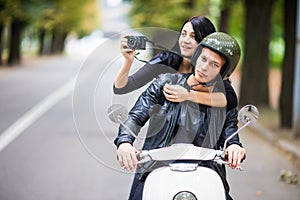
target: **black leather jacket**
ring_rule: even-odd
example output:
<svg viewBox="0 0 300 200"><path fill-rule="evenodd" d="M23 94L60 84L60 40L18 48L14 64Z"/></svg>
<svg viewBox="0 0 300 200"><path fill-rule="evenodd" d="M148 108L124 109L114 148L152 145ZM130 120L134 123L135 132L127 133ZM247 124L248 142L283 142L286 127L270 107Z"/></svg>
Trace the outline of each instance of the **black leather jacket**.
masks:
<svg viewBox="0 0 300 200"><path fill-rule="evenodd" d="M237 114L238 112L236 107L229 110L225 108L214 108L187 101L180 103L174 103L166 100L163 94L162 89L165 83L178 84L186 88L190 87L186 83L189 74L163 74L150 85L145 92L141 94L134 106L129 113L128 120L124 123L137 135L148 120L150 121L143 149L147 150L167 146L173 143L185 142L186 143L193 143L194 145L219 149L224 143L225 139L237 130ZM119 133L114 142L118 146L122 143L127 142L133 144L135 137L133 136L121 125L119 129ZM229 141L228 145L235 143L236 144L241 145L238 136L236 136ZM215 87L215 91L220 90L220 87Z"/></svg>

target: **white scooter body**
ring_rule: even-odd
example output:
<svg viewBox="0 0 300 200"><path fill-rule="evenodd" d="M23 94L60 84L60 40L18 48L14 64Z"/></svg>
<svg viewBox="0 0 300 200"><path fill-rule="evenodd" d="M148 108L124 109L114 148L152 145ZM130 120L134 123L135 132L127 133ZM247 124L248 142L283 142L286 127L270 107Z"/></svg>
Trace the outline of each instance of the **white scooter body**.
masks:
<svg viewBox="0 0 300 200"><path fill-rule="evenodd" d="M222 181L220 177L216 172L211 169L204 167L198 166L195 170L189 171L184 171L184 172L171 169L171 167L164 167L157 169L150 173L146 180L144 188L143 196L143 200L172 200L178 195L182 192L182 198L177 199L184 199L188 200L191 198L187 198L186 193L187 192L194 196L194 199L201 200L226 200L224 187ZM184 162L179 164L184 165Z"/></svg>
<svg viewBox="0 0 300 200"><path fill-rule="evenodd" d="M222 200L226 199L223 183L219 175L214 170L204 167L199 166L197 161L213 161L220 164L224 163L221 157L223 155L223 151L198 147L191 144L174 144L174 145L167 147L145 151L141 152L142 161L146 162L150 160L163 161L177 160L177 162L171 162L169 166L158 168L149 174L145 182L143 194L143 200L199 200ZM181 197L177 197L179 194ZM190 198L186 197L190 195Z"/></svg>

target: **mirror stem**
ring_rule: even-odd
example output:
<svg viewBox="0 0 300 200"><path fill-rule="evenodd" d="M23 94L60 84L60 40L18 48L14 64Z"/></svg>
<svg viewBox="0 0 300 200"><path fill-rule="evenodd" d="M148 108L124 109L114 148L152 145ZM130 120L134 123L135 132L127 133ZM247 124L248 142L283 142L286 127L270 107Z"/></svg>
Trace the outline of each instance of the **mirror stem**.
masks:
<svg viewBox="0 0 300 200"><path fill-rule="evenodd" d="M252 122L249 120L245 123L245 124L234 133L229 137L225 140L223 148L223 151L225 151L225 149L229 140L231 139L238 133Z"/></svg>

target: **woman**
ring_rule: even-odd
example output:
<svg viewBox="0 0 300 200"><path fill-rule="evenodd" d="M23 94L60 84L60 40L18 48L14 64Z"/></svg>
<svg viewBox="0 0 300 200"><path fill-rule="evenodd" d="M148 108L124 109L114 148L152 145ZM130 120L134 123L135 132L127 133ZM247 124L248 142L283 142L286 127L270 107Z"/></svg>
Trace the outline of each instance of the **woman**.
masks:
<svg viewBox="0 0 300 200"><path fill-rule="evenodd" d="M121 40L121 51L125 60L115 79L113 88L115 94L124 94L135 90L143 86L161 74L166 73L173 73L177 72L182 73L192 73L193 69L192 65L190 63L190 59L193 54L195 49L202 39L208 35L216 31L214 26L210 20L202 16L194 16L185 21L180 31L180 35L177 42L171 51L164 51L153 58L133 75L129 76L129 72L134 59L135 51L127 47L127 38L123 37ZM227 108L234 107L237 105L230 105L230 102L238 102L236 101L232 101L232 98L237 99L236 95L229 81L224 81L226 96L220 92L209 93L206 89L204 84L203 91L188 91L182 87L177 85L166 85L164 88L164 93L167 100L174 102L181 102L187 100L210 106L219 107L225 107L227 104Z"/></svg>

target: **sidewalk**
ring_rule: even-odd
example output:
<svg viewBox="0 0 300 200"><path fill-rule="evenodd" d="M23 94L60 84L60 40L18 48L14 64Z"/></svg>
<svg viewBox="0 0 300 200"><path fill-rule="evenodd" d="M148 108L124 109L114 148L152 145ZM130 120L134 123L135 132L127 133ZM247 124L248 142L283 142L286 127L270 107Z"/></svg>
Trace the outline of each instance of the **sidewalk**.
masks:
<svg viewBox="0 0 300 200"><path fill-rule="evenodd" d="M279 98L281 85L281 75L279 70L271 70L270 73L269 84L272 85L272 88L269 88L270 94L270 108L259 108L260 116L257 122L251 128L256 132L266 140L267 140L275 146L284 151L292 162L297 166L300 167L300 138L295 139L293 136L292 130L280 129L280 121L278 107ZM240 76L241 71L237 70L232 75L232 83L238 95L239 90Z"/></svg>
<svg viewBox="0 0 300 200"><path fill-rule="evenodd" d="M261 136L277 147L285 152L290 160L298 167L300 167L300 140L298 137L297 139L293 138L293 135L292 130L282 129L279 128L279 126L278 111L274 110L265 109L261 109L260 112L260 118L256 124L254 124L252 128Z"/></svg>

